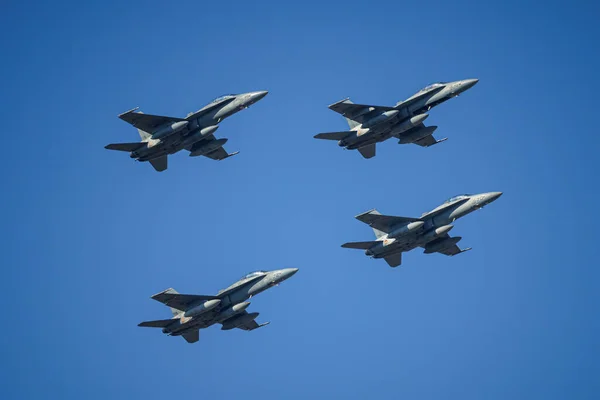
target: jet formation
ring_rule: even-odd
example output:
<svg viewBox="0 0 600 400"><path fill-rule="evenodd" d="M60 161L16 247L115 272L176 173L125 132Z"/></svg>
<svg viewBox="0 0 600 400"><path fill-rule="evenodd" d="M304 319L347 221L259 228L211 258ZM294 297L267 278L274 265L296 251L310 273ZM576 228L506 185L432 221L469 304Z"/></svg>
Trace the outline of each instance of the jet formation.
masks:
<svg viewBox="0 0 600 400"><path fill-rule="evenodd" d="M371 226L377 239L372 241L344 243L341 247L365 250L366 255L376 259L383 258L390 267L396 267L402 264L402 253L419 247L423 248L426 255L435 252L450 256L462 253L472 248L460 249L456 244L462 239L460 236L452 237L447 233L453 229L453 221L483 207L499 198L503 192L489 192L473 195L464 194L452 197L441 205L417 218L382 215L375 209L356 216L355 218Z"/></svg>
<svg viewBox="0 0 600 400"><path fill-rule="evenodd" d="M251 303L246 300L280 283L294 275L299 270L296 268L287 268L271 271L256 271L248 274L228 287L220 291L214 296L180 294L171 288L154 295L151 298L160 302L171 308L173 317L169 319L142 322L137 326L146 327L162 328L163 333L172 336L181 336L189 343L196 343L199 339L199 330L206 328L218 323L222 325L221 330L230 330L236 328L249 331L265 326L270 322L258 324L255 320L259 314L258 312L249 313L245 311Z"/></svg>
<svg viewBox="0 0 600 400"><path fill-rule="evenodd" d="M329 106L330 109L344 116L351 130L338 132L319 133L313 138L338 141L340 147L351 150L357 149L364 158L368 159L376 156L376 144L387 140L393 137L399 140L398 144L406 144L413 143L423 147L428 147L443 142L448 138L437 140L432 136L437 126L426 126L422 123L430 115L426 113L436 106L458 95L474 86L479 79L467 79L447 83L441 82L429 85L405 100L398 102L394 107L355 104L348 99L341 100Z"/></svg>
<svg viewBox="0 0 600 400"><path fill-rule="evenodd" d="M134 109L122 114L118 117L137 128L141 138L141 142L108 144L105 149L130 152L130 157L138 161L149 161L156 171L160 172L166 170L168 166L168 155L176 153L184 149L189 151L191 157L203 156L216 160L222 160L237 154L239 152L229 153L222 147L229 140L226 138L216 139L214 135L222 120L250 106L265 97L269 93L266 91L258 91L240 94L232 94L220 96L199 110L188 114L185 118L171 117L145 114Z"/></svg>
<svg viewBox="0 0 600 400"><path fill-rule="evenodd" d="M246 93L221 96L201 109L182 118L144 114L136 108L118 116L122 119L137 128L141 138L141 142L108 144L107 149L129 152L131 158L142 162L147 161L159 172L167 169L167 156L186 149L190 156L203 156L220 161L238 153L229 153L223 148L227 138L217 139L214 134L224 119L250 106L266 96L267 90ZM328 108L346 117L350 131L318 133L314 138L338 141L338 146L352 150L357 149L365 159L376 156L376 144L392 138L397 138L399 144L413 143L426 148L448 139L435 139L433 134L438 126L425 126L424 122L432 108L462 93L477 84L477 78L429 85L393 107L355 104L347 98L332 104ZM375 240L345 243L341 247L363 250L368 257L385 260L390 267L402 265L402 253L421 247L426 254L435 253L453 256L472 249L461 249L457 244L462 238L449 236L456 220L491 203L501 196L503 192L489 192L479 194L454 196L439 206L417 218L383 215L374 209L356 216L358 220L369 225L374 230ZM297 267L270 271L258 271L250 273L215 295L199 295L181 294L171 288L150 297L168 306L172 312L172 318L142 322L137 326L160 328L165 335L182 336L189 344L199 341L199 330L221 323L221 330L239 329L250 331L269 324L256 322L259 312L246 312L250 304L248 299L288 279L297 272Z"/></svg>

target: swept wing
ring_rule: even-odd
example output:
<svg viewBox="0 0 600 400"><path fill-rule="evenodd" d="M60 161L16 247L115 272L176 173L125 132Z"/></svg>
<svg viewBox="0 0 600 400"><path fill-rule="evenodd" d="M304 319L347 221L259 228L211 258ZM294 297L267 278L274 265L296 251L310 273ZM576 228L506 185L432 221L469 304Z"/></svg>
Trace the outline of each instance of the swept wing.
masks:
<svg viewBox="0 0 600 400"><path fill-rule="evenodd" d="M160 302L164 304L169 307L174 308L181 311L184 311L194 304L209 300L217 299L218 297L210 295L194 295L175 293L173 289L171 288L164 291L154 295L151 298Z"/></svg>
<svg viewBox="0 0 600 400"><path fill-rule="evenodd" d="M356 104L348 99L344 99L333 104L328 108L348 118L361 124L365 121L365 116L374 112L377 113L382 113L386 111L394 110L394 108L385 106L379 106L360 104Z"/></svg>
<svg viewBox="0 0 600 400"><path fill-rule="evenodd" d="M152 133L159 127L168 123L173 123L183 121L185 121L185 119L174 117L163 116L147 114L136 112L137 108L119 115L118 117L126 122L143 131L148 133Z"/></svg>
<svg viewBox="0 0 600 400"><path fill-rule="evenodd" d="M255 319L254 319L241 324L236 326L235 328L240 329L247 331L251 331L259 328L269 324L269 322L258 324ZM235 318L249 314L245 311L231 318ZM222 324L227 324L227 320L222 322L224 323Z"/></svg>
<svg viewBox="0 0 600 400"><path fill-rule="evenodd" d="M421 220L418 218L395 216L382 215L376 209L371 210L356 216L355 218L362 222L363 222L378 230L389 233L394 226L402 224L405 224Z"/></svg>
<svg viewBox="0 0 600 400"><path fill-rule="evenodd" d="M222 160L235 155L239 153L238 151L232 153L228 153L223 146L221 146L210 152L202 154L204 156L211 159L216 160ZM204 146L208 146L212 143L222 139L216 139L214 135L208 135L201 141L195 143L185 148L192 153L196 150Z"/></svg>
<svg viewBox="0 0 600 400"><path fill-rule="evenodd" d="M453 245L434 252L449 256L453 256L470 250L473 248L468 248L462 249L456 244ZM430 245L452 238L447 234L439 238L420 247L425 248L426 245ZM452 239L461 239L459 236Z"/></svg>

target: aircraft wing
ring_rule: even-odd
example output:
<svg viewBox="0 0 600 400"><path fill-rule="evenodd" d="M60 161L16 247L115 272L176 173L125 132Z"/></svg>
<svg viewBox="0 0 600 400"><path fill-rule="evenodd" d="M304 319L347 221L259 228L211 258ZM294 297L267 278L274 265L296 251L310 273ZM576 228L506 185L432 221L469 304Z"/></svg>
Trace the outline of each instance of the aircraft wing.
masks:
<svg viewBox="0 0 600 400"><path fill-rule="evenodd" d="M438 126L433 126L427 127L422 123L412 128L409 132L416 130L429 129L431 133L430 135L424 137L417 141L413 142L413 143L418 145L422 147L429 147L447 140L447 138L439 139L441 140L436 140L433 133ZM399 144L402 144L403 142L399 140Z"/></svg>
<svg viewBox="0 0 600 400"><path fill-rule="evenodd" d="M216 150L207 154L205 154L205 156L214 160L222 160L226 158L230 157L239 153L239 152L228 153L223 147L221 147Z"/></svg>
<svg viewBox="0 0 600 400"><path fill-rule="evenodd" d="M222 160L230 157L235 155L239 153L238 151L232 153L228 153L222 145L215 150L208 153L202 155L208 158L215 160ZM200 142L195 143L192 145L185 148L192 153L201 146L209 144L212 142L217 140L214 135L210 135L206 137ZM218 140L223 140L222 138ZM223 139L226 141L228 139Z"/></svg>
<svg viewBox="0 0 600 400"><path fill-rule="evenodd" d="M400 251L399 253L393 254L386 257L384 257L384 259L388 264L391 267L396 267L402 264L402 254Z"/></svg>
<svg viewBox="0 0 600 400"><path fill-rule="evenodd" d="M215 296L197 295L180 294L176 292L171 288L164 291L154 295L151 298L160 302L166 305L166 306L174 308L181 311L185 311L191 304L203 301L216 299L219 298Z"/></svg>
<svg viewBox="0 0 600 400"><path fill-rule="evenodd" d="M199 339L199 330L196 330L194 331L182 334L182 337L189 343L194 343L198 341Z"/></svg>
<svg viewBox="0 0 600 400"><path fill-rule="evenodd" d="M394 110L394 107L382 106L377 106L361 104L356 104L348 99L344 99L333 104L328 108L342 115L347 118L362 124L365 120L364 115L374 112L382 113L386 111Z"/></svg>
<svg viewBox="0 0 600 400"><path fill-rule="evenodd" d="M455 255L463 252L464 251L457 246L456 244L448 248L438 251L438 253L443 254L449 256L453 256Z"/></svg>
<svg viewBox="0 0 600 400"><path fill-rule="evenodd" d="M154 115L137 112L137 108L119 115L118 117L128 123L141 130L145 132L150 133L154 132L158 127L163 125L167 123L172 123L187 120L180 118Z"/></svg>
<svg viewBox="0 0 600 400"><path fill-rule="evenodd" d="M435 252L449 256L453 256L467 251L471 250L471 248L462 249L456 244L453 245ZM447 234L445 234L445 235L433 241L428 243L430 245L435 242L438 242L449 239L451 237ZM458 240L461 237L457 237ZM426 247L424 246L420 246L424 248Z"/></svg>
<svg viewBox="0 0 600 400"><path fill-rule="evenodd" d="M367 224L374 228L384 232L389 233L393 226L418 221L421 219L417 218L406 217L396 216L389 216L380 214L376 209L371 210L356 216L355 218L362 222Z"/></svg>
<svg viewBox="0 0 600 400"><path fill-rule="evenodd" d="M447 140L447 138L445 138L438 140L432 135L429 135L419 140L414 142L414 144L416 144L422 147L429 147Z"/></svg>
<svg viewBox="0 0 600 400"><path fill-rule="evenodd" d="M257 323L255 319L250 321L246 322L243 324L236 326L237 329L241 329L247 331L251 331L259 328L269 324L269 322L264 323L260 324ZM248 314L245 310L241 313L236 315L243 315Z"/></svg>

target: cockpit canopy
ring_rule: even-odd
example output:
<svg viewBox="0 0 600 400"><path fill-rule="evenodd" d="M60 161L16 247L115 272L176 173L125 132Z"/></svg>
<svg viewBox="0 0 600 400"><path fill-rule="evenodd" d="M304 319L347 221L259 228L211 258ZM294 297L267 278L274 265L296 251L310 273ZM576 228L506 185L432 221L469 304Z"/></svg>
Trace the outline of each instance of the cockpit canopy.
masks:
<svg viewBox="0 0 600 400"><path fill-rule="evenodd" d="M216 98L208 104L210 104L217 103L227 99L229 99L235 96L234 94L225 94L227 95L223 95Z"/></svg>
<svg viewBox="0 0 600 400"><path fill-rule="evenodd" d="M469 194L460 194L462 195L457 195L452 197L448 199L445 203L451 203L455 201L463 199L472 196Z"/></svg>
<svg viewBox="0 0 600 400"><path fill-rule="evenodd" d="M438 87L443 86L447 83L444 82L437 82L428 85L419 92L425 92Z"/></svg>
<svg viewBox="0 0 600 400"><path fill-rule="evenodd" d="M258 276L264 275L268 272L262 270L258 270L258 271L251 272L242 277L241 279L247 279L252 278Z"/></svg>

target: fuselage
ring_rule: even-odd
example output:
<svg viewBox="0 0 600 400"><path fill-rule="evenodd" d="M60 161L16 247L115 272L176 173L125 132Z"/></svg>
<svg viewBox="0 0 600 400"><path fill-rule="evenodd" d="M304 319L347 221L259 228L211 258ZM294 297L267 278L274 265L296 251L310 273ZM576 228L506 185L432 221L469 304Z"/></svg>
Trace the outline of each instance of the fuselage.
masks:
<svg viewBox="0 0 600 400"><path fill-rule="evenodd" d="M184 123L179 125L171 134L158 138L153 137L149 139L146 146L142 148L130 153L130 157L142 161L146 161L166 155L173 154L183 149L200 144L206 139L212 138L212 134L216 131L220 122L242 110L247 108L261 99L269 92L263 91L258 91L235 95L226 95L214 100L203 108L194 113L190 113L185 119ZM226 138L222 141L215 144L221 146L226 142Z"/></svg>
<svg viewBox="0 0 600 400"><path fill-rule="evenodd" d="M178 319L174 319L173 324L163 329L163 333L174 336L178 336L190 331L207 328L217 323L221 323L244 312L250 303L245 301L250 298L280 283L289 278L297 272L298 268L288 268L268 272L264 271L258 271L247 275L243 278L227 288L220 291L218 295L219 299L217 306L197 315L186 317L184 312ZM256 317L259 313L253 313L250 317ZM189 308L201 306L201 304L196 304ZM215 300L209 300L207 303Z"/></svg>
<svg viewBox="0 0 600 400"><path fill-rule="evenodd" d="M432 108L456 96L474 86L479 81L475 79L468 79L453 82L433 84L416 93L405 101L399 102L395 105L393 110L389 110L382 113L375 111L362 117L364 122L352 128L353 134L338 142L339 146L349 149L357 149L367 145L384 141L392 137L400 138L400 143L412 143L433 133L436 127L425 127L421 124L428 116L427 112Z"/></svg>
<svg viewBox="0 0 600 400"><path fill-rule="evenodd" d="M431 242L447 234L453 227L454 221L467 215L475 211L494 201L501 196L502 192L490 192L474 195L462 195L453 197L443 204L429 212L422 215L419 221L392 229L389 234L384 235L378 239L379 243L375 246L365 251L366 255L376 258L382 258L392 254L409 251L418 247L422 247ZM412 225L415 229L407 229Z"/></svg>

